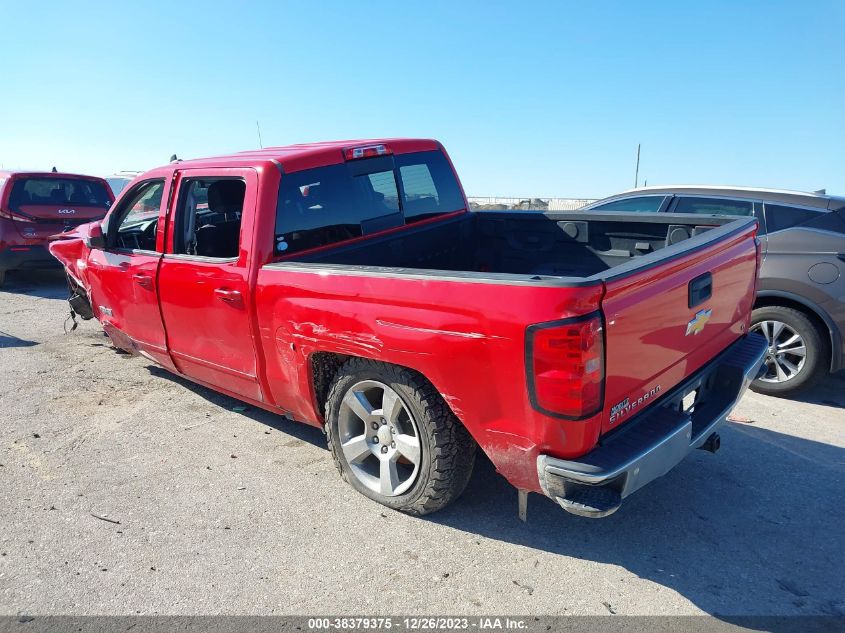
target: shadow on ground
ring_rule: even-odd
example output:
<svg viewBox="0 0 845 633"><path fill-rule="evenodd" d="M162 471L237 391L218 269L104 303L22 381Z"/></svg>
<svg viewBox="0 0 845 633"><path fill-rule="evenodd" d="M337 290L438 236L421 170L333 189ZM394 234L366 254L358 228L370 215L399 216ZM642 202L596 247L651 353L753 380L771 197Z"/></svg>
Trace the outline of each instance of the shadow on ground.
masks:
<svg viewBox="0 0 845 633"><path fill-rule="evenodd" d="M829 376L814 387L791 398L792 400L814 404L845 408L845 371L841 371Z"/></svg>
<svg viewBox="0 0 845 633"><path fill-rule="evenodd" d="M29 347L37 345L37 342L20 338L10 334L0 331L0 349L4 348L19 347Z"/></svg>
<svg viewBox="0 0 845 633"><path fill-rule="evenodd" d="M678 592L704 611L715 615L790 614L845 616L845 576L842 571L845 542L845 504L840 503L845 478L845 449L768 430L749 424L729 424L723 432L722 448L717 455L696 451L669 474L627 499L618 513L598 521L565 514L554 502L539 495L530 495L527 524L518 520L516 493L485 457L479 459L467 490L457 502L445 510L420 519L543 552L619 566L643 578ZM320 430L250 406L241 415L323 448L326 442ZM213 403L231 410L242 405L239 401L197 385L152 365L149 372L179 383Z"/></svg>
<svg viewBox="0 0 845 633"><path fill-rule="evenodd" d="M52 299L65 299L68 295L66 279L63 269L56 269L21 271L7 271L4 283L0 288L0 293L23 294L36 297Z"/></svg>
<svg viewBox="0 0 845 633"><path fill-rule="evenodd" d="M730 424L722 433L722 448L715 456L696 451L670 473L627 499L618 513L599 521L567 515L553 502L539 495L530 495L527 524L516 520L517 500L515 491L496 473L489 461L480 461L461 502L429 518L434 522L546 552L620 566L639 576L678 592L704 611L716 615L767 614L845 615L845 576L842 571L845 548L845 510L840 500L845 479L845 449L743 424Z"/></svg>
<svg viewBox="0 0 845 633"><path fill-rule="evenodd" d="M154 376L175 382L192 391L211 403L225 409L236 412L245 417L285 433L293 437L310 443L321 448L326 448L325 436L320 429L307 424L295 422L287 418L245 403L241 401L200 385L168 371L156 365L149 365L145 368Z"/></svg>

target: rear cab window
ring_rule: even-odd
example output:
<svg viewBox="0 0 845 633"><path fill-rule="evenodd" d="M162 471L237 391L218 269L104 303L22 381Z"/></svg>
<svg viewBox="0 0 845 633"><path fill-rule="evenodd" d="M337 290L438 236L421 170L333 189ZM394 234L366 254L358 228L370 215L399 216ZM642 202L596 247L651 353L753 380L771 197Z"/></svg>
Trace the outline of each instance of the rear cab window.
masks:
<svg viewBox="0 0 845 633"><path fill-rule="evenodd" d="M444 155L438 150L397 155L382 156L289 173L283 175L278 198L275 235L275 256L282 256L352 239L461 210L466 206L453 171Z"/></svg>

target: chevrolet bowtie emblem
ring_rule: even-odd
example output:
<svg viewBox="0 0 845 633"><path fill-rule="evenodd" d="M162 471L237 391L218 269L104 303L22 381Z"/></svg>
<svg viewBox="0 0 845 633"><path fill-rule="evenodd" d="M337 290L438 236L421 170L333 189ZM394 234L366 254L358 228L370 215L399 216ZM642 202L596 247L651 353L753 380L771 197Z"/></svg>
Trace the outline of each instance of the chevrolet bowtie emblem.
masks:
<svg viewBox="0 0 845 633"><path fill-rule="evenodd" d="M685 335L688 336L691 334L696 335L703 330L704 327L710 319L712 315L712 309L707 309L697 312L694 318L688 322Z"/></svg>

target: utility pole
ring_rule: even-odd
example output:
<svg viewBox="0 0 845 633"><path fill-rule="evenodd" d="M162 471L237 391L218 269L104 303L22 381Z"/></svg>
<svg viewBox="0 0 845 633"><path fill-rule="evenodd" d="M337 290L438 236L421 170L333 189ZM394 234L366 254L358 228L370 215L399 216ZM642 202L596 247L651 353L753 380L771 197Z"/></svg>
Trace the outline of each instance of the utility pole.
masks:
<svg viewBox="0 0 845 633"><path fill-rule="evenodd" d="M640 161L640 156L641 144L638 143L637 150L636 166L635 175L635 183L634 187L637 188L638 184L638 176Z"/></svg>
<svg viewBox="0 0 845 633"><path fill-rule="evenodd" d="M258 120L256 120L257 133L258 137L259 143L260 148L263 149L263 145L261 137L260 126Z"/></svg>

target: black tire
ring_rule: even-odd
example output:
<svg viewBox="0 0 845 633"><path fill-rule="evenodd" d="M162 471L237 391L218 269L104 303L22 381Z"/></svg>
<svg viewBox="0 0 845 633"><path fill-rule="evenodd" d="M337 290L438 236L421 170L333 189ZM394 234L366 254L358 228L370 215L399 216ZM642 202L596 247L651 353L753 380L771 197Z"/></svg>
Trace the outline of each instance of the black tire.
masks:
<svg viewBox="0 0 845 633"><path fill-rule="evenodd" d="M0 287L4 286L6 274L6 270L4 270L0 269Z"/></svg>
<svg viewBox="0 0 845 633"><path fill-rule="evenodd" d="M461 495L470 479L475 459L476 443L433 386L420 374L406 368L366 359L353 358L339 368L329 392L325 408L327 441L335 464L342 478L360 493L387 507L417 516L428 514L444 508ZM343 400L350 388L363 381L376 381L388 386L399 395L409 414L413 416L418 428L420 443L420 462L415 481L407 491L396 496L387 496L374 491L364 485L352 470L342 449L338 421Z"/></svg>
<svg viewBox="0 0 845 633"><path fill-rule="evenodd" d="M767 306L755 309L752 313L752 330L759 329L761 322L774 321L785 324L802 338L806 349L804 364L794 376L782 382L768 382L761 379L754 380L750 388L755 392L775 396L791 396L816 385L829 371L830 348L826 341L826 334L819 331L818 327L803 313L792 308L777 306Z"/></svg>

